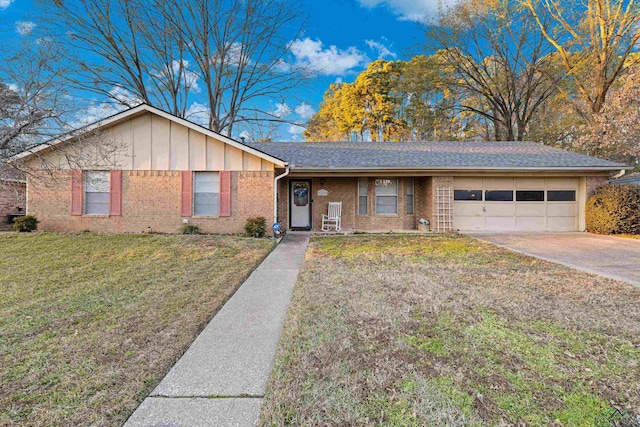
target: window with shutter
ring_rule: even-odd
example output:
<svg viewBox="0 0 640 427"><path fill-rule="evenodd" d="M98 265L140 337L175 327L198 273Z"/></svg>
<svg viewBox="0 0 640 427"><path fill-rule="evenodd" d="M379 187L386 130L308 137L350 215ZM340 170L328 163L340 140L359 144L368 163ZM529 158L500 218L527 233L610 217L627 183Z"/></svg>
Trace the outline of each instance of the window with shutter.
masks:
<svg viewBox="0 0 640 427"><path fill-rule="evenodd" d="M84 174L84 213L88 215L109 215L110 211L110 173L107 171L86 171Z"/></svg>

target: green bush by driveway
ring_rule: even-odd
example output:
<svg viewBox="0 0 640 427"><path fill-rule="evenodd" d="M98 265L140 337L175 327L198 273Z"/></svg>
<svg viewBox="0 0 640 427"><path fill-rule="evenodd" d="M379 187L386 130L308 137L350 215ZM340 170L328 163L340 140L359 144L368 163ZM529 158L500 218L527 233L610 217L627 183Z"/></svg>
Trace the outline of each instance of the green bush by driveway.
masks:
<svg viewBox="0 0 640 427"><path fill-rule="evenodd" d="M640 410L640 288L522 255L465 237L427 236L356 236L313 239L298 280L277 353L261 416L261 425L482 426L486 425L569 426L609 425L615 407L639 416Z"/></svg>
<svg viewBox="0 0 640 427"><path fill-rule="evenodd" d="M157 384L207 323L243 280L274 246L271 241L231 237L140 235L69 235L47 234L25 235L17 234L0 234L0 425L33 426L84 425L119 426Z"/></svg>

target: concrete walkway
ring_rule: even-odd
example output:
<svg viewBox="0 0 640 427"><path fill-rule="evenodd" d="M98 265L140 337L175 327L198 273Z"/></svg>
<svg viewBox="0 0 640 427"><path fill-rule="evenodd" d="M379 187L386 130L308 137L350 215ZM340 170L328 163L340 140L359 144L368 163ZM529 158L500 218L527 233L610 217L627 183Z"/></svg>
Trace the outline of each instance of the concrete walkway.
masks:
<svg viewBox="0 0 640 427"><path fill-rule="evenodd" d="M283 240L252 274L212 320L158 386L126 422L125 427L150 426L253 426L257 420L280 334L309 238L309 233L289 233Z"/></svg>
<svg viewBox="0 0 640 427"><path fill-rule="evenodd" d="M493 234L478 233L469 235L475 238L487 241L503 247L591 273L640 285L640 240L636 239L598 235L587 233L507 233Z"/></svg>

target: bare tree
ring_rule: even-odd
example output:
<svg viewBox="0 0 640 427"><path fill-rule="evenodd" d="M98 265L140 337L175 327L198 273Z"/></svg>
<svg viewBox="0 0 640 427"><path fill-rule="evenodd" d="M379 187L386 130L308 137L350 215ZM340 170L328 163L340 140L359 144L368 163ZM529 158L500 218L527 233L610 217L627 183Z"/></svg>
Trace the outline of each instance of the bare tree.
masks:
<svg viewBox="0 0 640 427"><path fill-rule="evenodd" d="M0 160L4 161L23 151L33 148L63 128L65 110L64 106L66 93L61 84L61 71L56 65L57 52L51 49L46 40L30 40L11 53L6 49L2 52L4 57L0 67Z"/></svg>
<svg viewBox="0 0 640 427"><path fill-rule="evenodd" d="M27 37L13 47L3 46L0 67L0 162L3 166L0 170L0 178L11 178L17 176L46 174L54 178L54 171L64 163L68 166L90 168L98 166L110 167L116 165L118 154L125 150L123 144L112 139L109 135L98 130L89 130L85 128L69 133L73 129L77 127L77 103L69 94L64 77L69 71L61 61L66 55L46 38ZM25 163L20 155L27 152L36 154ZM48 152L55 151L54 156L39 156L46 148ZM59 143L63 139L67 143Z"/></svg>
<svg viewBox="0 0 640 427"><path fill-rule="evenodd" d="M481 0L465 0L443 13L438 24L426 33L428 38L442 60L452 71L446 85L458 92L456 108L484 117L492 124L493 138L497 140L523 140L526 136L527 128L535 112L556 89L557 83L547 71L552 62L548 55L550 50L545 38L523 8L514 0L495 1Z"/></svg>
<svg viewBox="0 0 640 427"><path fill-rule="evenodd" d="M299 36L302 26L302 14L286 0L168 0L164 1L142 0L80 0L68 4L59 0L48 1L51 31L57 31L57 39L70 43L80 54L74 57L79 75L74 83L80 88L101 94L121 102L121 92L126 90L129 99L154 105L181 117L189 116L189 106L202 98L208 109L208 127L215 131L230 135L238 123L254 122L268 113L261 106L266 98L289 94L302 83L305 76L304 70L287 62L291 41Z"/></svg>
<svg viewBox="0 0 640 427"><path fill-rule="evenodd" d="M637 51L637 44L640 39L640 4L632 0L586 0L581 2L553 0L522 0L522 4L528 9L544 36L559 54L566 72L573 81L583 100L594 114L599 113L604 107L607 95L613 84L625 71L632 64L627 61L632 52Z"/></svg>

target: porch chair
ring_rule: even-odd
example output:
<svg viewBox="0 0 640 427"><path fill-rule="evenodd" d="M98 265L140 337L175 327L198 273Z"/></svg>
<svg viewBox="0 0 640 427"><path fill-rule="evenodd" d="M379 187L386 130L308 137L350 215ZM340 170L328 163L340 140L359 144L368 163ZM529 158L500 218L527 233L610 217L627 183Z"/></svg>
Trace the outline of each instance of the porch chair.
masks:
<svg viewBox="0 0 640 427"><path fill-rule="evenodd" d="M322 214L322 225L321 229L324 231L329 231L330 227L334 227L336 232L341 230L341 218L342 202L329 202L328 211L328 215Z"/></svg>

